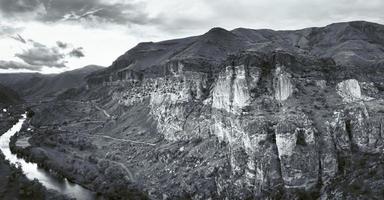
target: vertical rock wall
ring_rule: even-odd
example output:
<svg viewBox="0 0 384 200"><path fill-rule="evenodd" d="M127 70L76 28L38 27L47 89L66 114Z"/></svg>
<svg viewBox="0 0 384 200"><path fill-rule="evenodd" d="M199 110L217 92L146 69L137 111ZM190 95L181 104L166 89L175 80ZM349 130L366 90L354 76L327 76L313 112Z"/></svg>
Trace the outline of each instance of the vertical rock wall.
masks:
<svg viewBox="0 0 384 200"><path fill-rule="evenodd" d="M293 87L290 79L290 75L282 70L282 68L285 66L277 66L276 70L275 71L275 75L273 83L274 85L275 98L279 101L283 101L287 99L292 93L293 91Z"/></svg>
<svg viewBox="0 0 384 200"><path fill-rule="evenodd" d="M245 66L241 65L239 66L227 66L224 72L220 73L213 90L212 99L213 97L212 107L216 109L223 109L228 112L235 113L241 113L241 109L248 105L250 100L250 94L248 85L247 80Z"/></svg>
<svg viewBox="0 0 384 200"><path fill-rule="evenodd" d="M317 141L315 137L315 130L312 123L303 112L299 115L283 114L276 126L276 143L281 164L281 170L285 188L300 188L309 189L315 187L319 178L319 154L317 150Z"/></svg>
<svg viewBox="0 0 384 200"><path fill-rule="evenodd" d="M265 198L272 193L277 195L282 191L312 191L328 185L341 173L346 158L350 158L355 151L367 153L382 153L384 147L382 118L374 116L381 107L371 106L363 95L357 80L342 80L337 84L325 81L326 76L320 72L314 78L297 69L304 66L280 55L277 62L251 62L247 60L226 65L216 74L186 70L182 63L173 64L165 77L144 78L140 81L124 82L122 89L113 93L113 98L126 106L144 105L150 107L150 115L157 123L158 132L168 141L189 141L195 138L217 137L221 143L225 143L229 149L228 156L229 176L218 175L215 180L218 195L226 196L225 191L233 191L239 194L251 193L255 197Z"/></svg>

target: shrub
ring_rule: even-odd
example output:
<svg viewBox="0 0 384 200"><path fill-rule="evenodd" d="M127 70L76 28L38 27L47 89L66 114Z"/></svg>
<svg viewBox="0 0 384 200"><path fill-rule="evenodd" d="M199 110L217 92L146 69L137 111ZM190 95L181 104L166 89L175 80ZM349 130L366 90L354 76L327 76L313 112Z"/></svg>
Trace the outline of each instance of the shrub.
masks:
<svg viewBox="0 0 384 200"><path fill-rule="evenodd" d="M299 130L297 136L296 144L299 145L304 146L308 145L307 144L305 140L305 131L303 130Z"/></svg>

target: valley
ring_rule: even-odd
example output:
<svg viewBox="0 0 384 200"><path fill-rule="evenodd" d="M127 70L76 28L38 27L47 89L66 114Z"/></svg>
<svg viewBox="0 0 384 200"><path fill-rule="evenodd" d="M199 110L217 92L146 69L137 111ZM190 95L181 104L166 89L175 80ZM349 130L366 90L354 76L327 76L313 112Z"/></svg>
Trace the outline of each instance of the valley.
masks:
<svg viewBox="0 0 384 200"><path fill-rule="evenodd" d="M72 82L70 77L78 72L56 75L62 77L41 82L31 94L28 89L23 89L20 95L26 101L13 103L14 118L27 109L31 116L24 123L19 133L11 138L10 149L16 154L96 193L100 199L382 199L384 195L384 135L383 131L384 103L384 34L384 26L370 22L354 21L292 31L255 30L242 28L229 31L219 28L212 29L203 35L154 43L141 43L118 58L107 68L95 68L79 75L76 84L63 84L59 81ZM16 91L28 84L33 85L33 77L26 83L24 79L5 85ZM11 124L6 115L0 130L8 130ZM52 85L58 85L59 89L46 90ZM0 75L15 80L14 75Z"/></svg>

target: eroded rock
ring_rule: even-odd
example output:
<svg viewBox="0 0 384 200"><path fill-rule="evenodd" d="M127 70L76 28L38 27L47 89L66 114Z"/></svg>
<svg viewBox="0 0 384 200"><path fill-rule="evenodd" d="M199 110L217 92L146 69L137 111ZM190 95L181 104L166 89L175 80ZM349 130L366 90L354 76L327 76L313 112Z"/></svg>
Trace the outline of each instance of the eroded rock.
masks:
<svg viewBox="0 0 384 200"><path fill-rule="evenodd" d="M283 101L285 100L292 94L293 90L293 86L290 79L290 75L282 70L283 67L278 66L275 71L274 85L275 97L278 101Z"/></svg>
<svg viewBox="0 0 384 200"><path fill-rule="evenodd" d="M337 84L337 85L336 89L338 93L343 99L343 101L347 102L351 102L361 100L362 98L360 86L358 81L354 79L348 79Z"/></svg>

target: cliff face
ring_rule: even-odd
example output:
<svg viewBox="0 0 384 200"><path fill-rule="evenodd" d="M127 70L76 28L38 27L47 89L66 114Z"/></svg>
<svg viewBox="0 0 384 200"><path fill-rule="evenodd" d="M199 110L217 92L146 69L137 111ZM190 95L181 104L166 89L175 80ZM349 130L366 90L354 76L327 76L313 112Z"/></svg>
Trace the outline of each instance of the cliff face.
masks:
<svg viewBox="0 0 384 200"><path fill-rule="evenodd" d="M169 198L174 197L198 199L220 198L287 199L313 198L332 199L343 198L347 199L382 198L383 179L368 174L381 174L379 168L384 165L377 160L383 159L383 94L383 68L378 67L384 58L382 36L383 26L364 22L352 22L294 31L280 31L237 29L230 32L216 28L202 36L156 43L141 44L120 57L110 68L88 76L88 89L80 94L89 93L87 97L98 98L100 106L113 116L105 127L96 130L133 139L155 134L164 140L154 144L153 156L146 154L144 147L135 147L133 153L141 152L147 156L136 155L129 158L126 162L141 162L142 166L135 169L137 183L154 198ZM362 188L356 180L366 183ZM364 49L374 53L368 55ZM163 180L170 175L168 182Z"/></svg>
<svg viewBox="0 0 384 200"><path fill-rule="evenodd" d="M112 93L112 98L120 104L130 107L143 103L150 108L149 115L156 121L158 134L163 135L168 142L189 141L197 138L204 139L215 137L222 143L228 146L228 176L222 177L218 175L215 179L216 190L211 192L218 196L225 197L229 191L241 196L265 197L279 198L273 195L281 194L287 197L296 196L301 193L296 191L305 191L313 197L315 193L329 199L334 193L334 188L326 190L339 177L353 166L353 154L383 154L382 116L382 93L375 87L375 83L342 78L344 71L330 61L302 55L297 55L283 51L278 51L268 54L246 52L229 58L215 70L205 72L188 70L182 61L168 63L165 67L167 72L166 76L110 82L105 84L118 85L121 89Z"/></svg>

